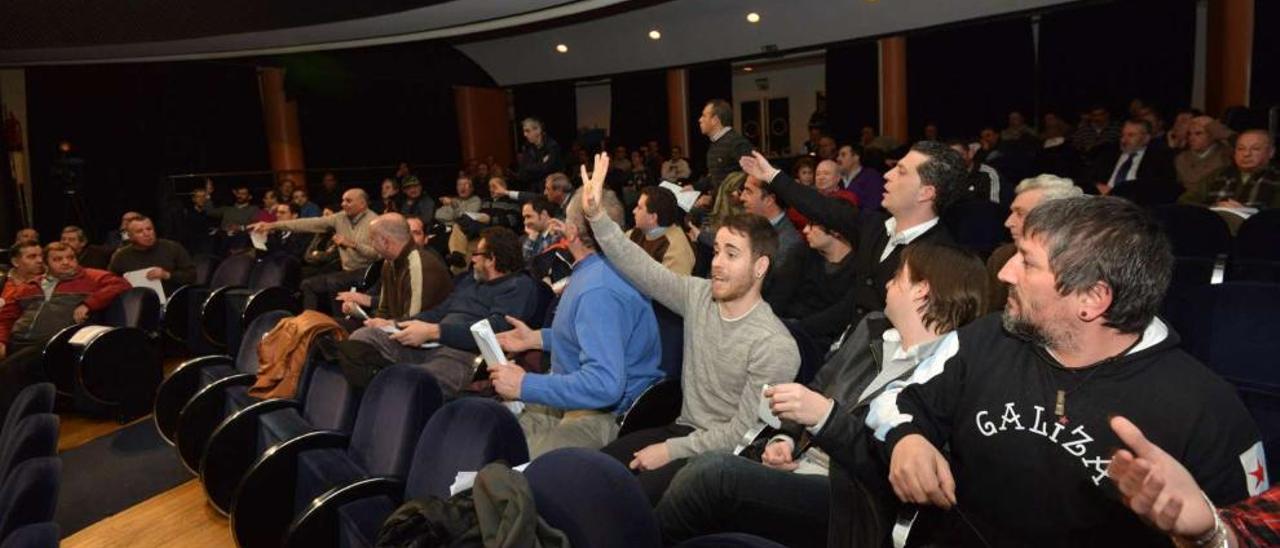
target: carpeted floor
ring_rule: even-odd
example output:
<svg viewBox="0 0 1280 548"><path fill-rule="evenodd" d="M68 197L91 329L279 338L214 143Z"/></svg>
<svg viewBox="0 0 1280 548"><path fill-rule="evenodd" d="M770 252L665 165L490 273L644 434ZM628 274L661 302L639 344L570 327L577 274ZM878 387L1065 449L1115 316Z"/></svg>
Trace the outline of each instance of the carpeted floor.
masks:
<svg viewBox="0 0 1280 548"><path fill-rule="evenodd" d="M151 420L144 420L62 453L62 479L55 519L65 537L96 522L126 509L148 498L188 481L192 476L181 463L175 449L162 441Z"/></svg>

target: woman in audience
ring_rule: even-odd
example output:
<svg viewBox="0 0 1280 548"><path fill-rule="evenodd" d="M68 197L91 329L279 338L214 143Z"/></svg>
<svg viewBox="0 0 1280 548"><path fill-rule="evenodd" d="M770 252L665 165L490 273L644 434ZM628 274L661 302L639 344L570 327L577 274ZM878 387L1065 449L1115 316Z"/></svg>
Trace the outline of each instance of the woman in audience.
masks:
<svg viewBox="0 0 1280 548"><path fill-rule="evenodd" d="M383 214L388 213L401 212L402 206L402 198L399 191L399 184L396 179L390 178L386 178L381 182L380 191L380 204L377 212ZM406 176L405 180L406 182L413 176Z"/></svg>
<svg viewBox="0 0 1280 548"><path fill-rule="evenodd" d="M667 542L675 543L696 535L726 531L743 531L765 536L790 546L846 546L853 540L850 503L843 494L856 489L847 473L851 461L858 460L867 412L875 412L876 401L883 395L891 397L916 378L918 366L947 357L957 346L954 331L986 312L988 291L983 264L976 256L955 246L921 241L904 249L897 273L887 285L886 309L869 314L845 334L809 386L791 383L765 389L772 413L782 420L780 428L763 428L763 421L748 433L764 451L753 460L724 452L695 457L676 477L656 510ZM834 467L847 467L827 479ZM875 545L870 538L854 545ZM841 493L841 498L833 501L830 492Z"/></svg>
<svg viewBox="0 0 1280 548"><path fill-rule="evenodd" d="M641 149L637 149L630 152L631 162L631 167L628 184L637 189L650 185L650 174Z"/></svg>
<svg viewBox="0 0 1280 548"><path fill-rule="evenodd" d="M793 176L797 182L806 186L813 186L815 179L815 161L810 158L806 157L798 160L793 169Z"/></svg>

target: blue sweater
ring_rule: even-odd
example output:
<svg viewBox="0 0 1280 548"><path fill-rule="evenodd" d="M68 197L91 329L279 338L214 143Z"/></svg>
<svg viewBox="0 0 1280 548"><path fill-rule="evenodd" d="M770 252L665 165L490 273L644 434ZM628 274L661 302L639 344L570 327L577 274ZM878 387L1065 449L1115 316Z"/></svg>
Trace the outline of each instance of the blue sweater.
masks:
<svg viewBox="0 0 1280 548"><path fill-rule="evenodd" d="M618 274L614 267L598 254L593 254L575 263L570 281L562 296L551 328L542 330L543 349L552 355L551 375L528 374L524 376L521 388L522 400L564 410L596 409L624 413L643 391L663 376L659 366L661 351L656 321L650 301Z"/></svg>
<svg viewBox="0 0 1280 548"><path fill-rule="evenodd" d="M420 313L412 319L440 325L440 343L455 349L478 352L478 348L470 331L470 325L487 318L494 332L498 333L512 329L504 316L509 315L526 322L531 321L536 312L538 292L536 282L523 272L506 275L491 281L479 282L468 272L458 278L452 292L445 300L432 309Z"/></svg>

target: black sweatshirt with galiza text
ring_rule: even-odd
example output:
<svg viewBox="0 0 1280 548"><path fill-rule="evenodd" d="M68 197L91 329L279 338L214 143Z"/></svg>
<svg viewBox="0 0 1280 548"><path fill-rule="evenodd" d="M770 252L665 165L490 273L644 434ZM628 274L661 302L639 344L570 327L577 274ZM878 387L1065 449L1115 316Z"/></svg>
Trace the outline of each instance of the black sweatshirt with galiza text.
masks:
<svg viewBox="0 0 1280 548"><path fill-rule="evenodd" d="M1005 332L999 314L990 315L959 331L960 348L937 375L926 382L905 388L898 396L895 426L885 435L884 454L887 463L895 444L908 434L923 434L936 448L948 447L960 514L958 532L972 545L1168 546L1169 540L1148 527L1122 503L1117 490L1105 473L1111 454L1122 445L1109 426L1109 416L1127 416L1152 441L1186 466L1210 498L1221 507L1267 489L1259 431L1231 386L1177 347L1179 339L1160 319L1153 320L1136 346L1126 354L1082 369L1064 369L1045 349ZM1065 392L1065 421L1054 412L1058 390Z"/></svg>

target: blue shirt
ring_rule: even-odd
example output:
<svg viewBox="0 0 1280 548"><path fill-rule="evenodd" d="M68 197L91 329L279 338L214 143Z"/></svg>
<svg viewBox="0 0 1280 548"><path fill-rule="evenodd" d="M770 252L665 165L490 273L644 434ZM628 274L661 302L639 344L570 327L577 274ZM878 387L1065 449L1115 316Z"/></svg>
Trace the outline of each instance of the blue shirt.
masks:
<svg viewBox="0 0 1280 548"><path fill-rule="evenodd" d="M612 265L598 254L592 254L575 263L570 280L561 297L552 326L542 331L543 349L552 355L551 375L528 374L523 377L521 392L523 401L565 410L595 409L621 413L626 411L645 389L664 376L659 367L661 351L657 324L650 301L619 275Z"/></svg>

